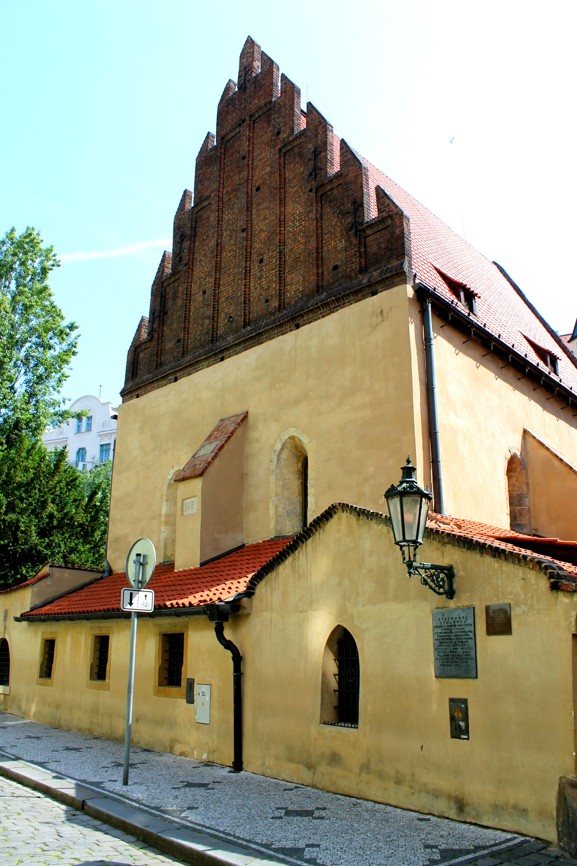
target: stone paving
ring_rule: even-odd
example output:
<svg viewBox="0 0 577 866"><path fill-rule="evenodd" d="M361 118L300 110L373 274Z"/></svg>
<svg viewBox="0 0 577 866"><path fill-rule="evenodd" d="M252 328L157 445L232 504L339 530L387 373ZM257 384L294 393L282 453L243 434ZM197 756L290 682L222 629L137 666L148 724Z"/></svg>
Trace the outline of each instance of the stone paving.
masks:
<svg viewBox="0 0 577 866"><path fill-rule="evenodd" d="M176 827L212 834L224 842L250 849L253 856L242 856L218 862L243 863L282 863L297 866L454 866L466 864L473 866L528 866L577 865L575 861L543 842L500 831L457 822L346 797L245 772L236 774L221 766L132 747L129 786L122 786L123 744L88 735L44 726L0 712L0 751L9 757L22 759L66 778L76 780L97 791L175 822Z"/></svg>
<svg viewBox="0 0 577 866"><path fill-rule="evenodd" d="M170 857L159 854L141 842L90 817L10 781L0 778L0 863L4 866L16 866L34 864L41 866L64 866L69 863L78 866L167 866L180 862Z"/></svg>

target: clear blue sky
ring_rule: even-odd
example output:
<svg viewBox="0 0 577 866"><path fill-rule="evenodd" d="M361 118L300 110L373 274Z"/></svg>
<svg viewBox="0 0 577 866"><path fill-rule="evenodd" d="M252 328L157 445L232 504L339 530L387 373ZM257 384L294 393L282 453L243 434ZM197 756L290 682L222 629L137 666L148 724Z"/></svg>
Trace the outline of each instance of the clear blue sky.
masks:
<svg viewBox="0 0 577 866"><path fill-rule="evenodd" d="M117 403L123 382L126 353L141 315L147 315L150 287L163 249L169 244L174 214L184 188L193 189L195 157L207 132L215 130L216 106L228 79L236 79L240 50L250 34L334 127L335 131L488 256L502 264L556 330L570 332L577 316L576 272L571 256L576 239L577 161L575 154L575 112L577 3L564 1L503 0L472 3L461 0L337 0L313 3L300 0L202 3L191 0L0 0L1 53L0 232L32 224L59 254L63 265L52 277L53 292L67 319L79 323L80 347L63 393L69 401L90 392Z"/></svg>

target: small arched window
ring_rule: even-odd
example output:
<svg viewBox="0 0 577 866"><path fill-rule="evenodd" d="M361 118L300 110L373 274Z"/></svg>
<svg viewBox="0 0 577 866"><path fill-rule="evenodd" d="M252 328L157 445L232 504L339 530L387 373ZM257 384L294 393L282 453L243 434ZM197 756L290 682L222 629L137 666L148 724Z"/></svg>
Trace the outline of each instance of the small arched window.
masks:
<svg viewBox="0 0 577 866"><path fill-rule="evenodd" d="M301 531L307 524L309 516L309 466L307 450L299 437L295 435L289 435L276 452L273 468L274 476L274 535L279 536L293 535Z"/></svg>
<svg viewBox="0 0 577 866"><path fill-rule="evenodd" d="M10 653L8 641L3 637L0 641L0 686L9 686L10 682Z"/></svg>
<svg viewBox="0 0 577 866"><path fill-rule="evenodd" d="M80 468L80 464L84 464L86 461L86 448L82 447L77 449L75 462L76 468Z"/></svg>
<svg viewBox="0 0 577 866"><path fill-rule="evenodd" d="M520 456L512 453L507 465L507 478L509 513L510 529L525 534L532 534L530 509L529 488L526 466Z"/></svg>
<svg viewBox="0 0 577 866"><path fill-rule="evenodd" d="M337 626L328 638L323 655L321 702L321 723L351 727L358 727L359 717L360 675L360 665L357 645L351 633L342 626Z"/></svg>

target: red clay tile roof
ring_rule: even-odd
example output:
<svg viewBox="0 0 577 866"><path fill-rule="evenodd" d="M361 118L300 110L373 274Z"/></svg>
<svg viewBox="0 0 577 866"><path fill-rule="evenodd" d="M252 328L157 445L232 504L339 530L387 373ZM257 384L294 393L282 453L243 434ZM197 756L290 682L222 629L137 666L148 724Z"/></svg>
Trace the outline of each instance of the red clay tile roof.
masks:
<svg viewBox="0 0 577 866"><path fill-rule="evenodd" d="M577 393L577 368L571 354L553 334L521 292L509 281L497 265L486 258L397 184L359 154L354 152L366 168L368 175L369 212L366 218L371 219L378 217L376 188L380 186L409 219L411 240L412 263L416 281L424 284L441 298L469 317L543 371L544 376L549 377ZM476 295L476 313L472 313L457 299L443 278L442 273L470 288ZM558 376L551 372L536 352L530 341L559 358Z"/></svg>
<svg viewBox="0 0 577 866"><path fill-rule="evenodd" d="M249 580L256 571L289 543L290 539L284 538L250 544L197 568L174 571L173 565L158 565L146 588L155 591L155 611L176 609L199 608L206 604L226 601L245 590ZM117 573L97 579L87 586L22 614L23 619L85 617L96 614L120 614L121 589L129 585L125 573Z"/></svg>
<svg viewBox="0 0 577 866"><path fill-rule="evenodd" d="M495 527L481 522L430 512L426 528L457 537L466 538L498 549L534 559L559 567L577 578L577 541L526 535L513 530Z"/></svg>
<svg viewBox="0 0 577 866"><path fill-rule="evenodd" d="M174 476L174 481L178 482L202 476L247 417L248 412L241 413L221 419L183 468Z"/></svg>
<svg viewBox="0 0 577 866"><path fill-rule="evenodd" d="M226 601L245 590L252 596L260 582L339 512L343 512L384 524L390 522L384 514L344 503L334 503L293 539L273 539L249 545L197 568L174 571L170 565L157 566L147 588L155 590L155 611L198 609L207 604ZM479 546L492 555L507 555L541 568L546 574L553 589L577 592L577 542L529 536L477 521L429 512L427 531ZM23 614L22 619L88 618L92 615L120 615L120 597L122 588L128 585L125 572L99 578L91 584Z"/></svg>
<svg viewBox="0 0 577 866"><path fill-rule="evenodd" d="M476 521L428 512L427 531L451 538L455 543L460 540L470 546L481 547L485 552L494 556L505 555L542 569L549 579L549 587L553 589L577 592L577 565L573 564L577 557L577 542L554 539L541 539ZM247 594L253 595L259 583L338 513L346 513L385 525L390 525L390 520L385 514L345 503L334 503L315 519L253 575L247 583ZM543 550L539 551L541 541Z"/></svg>

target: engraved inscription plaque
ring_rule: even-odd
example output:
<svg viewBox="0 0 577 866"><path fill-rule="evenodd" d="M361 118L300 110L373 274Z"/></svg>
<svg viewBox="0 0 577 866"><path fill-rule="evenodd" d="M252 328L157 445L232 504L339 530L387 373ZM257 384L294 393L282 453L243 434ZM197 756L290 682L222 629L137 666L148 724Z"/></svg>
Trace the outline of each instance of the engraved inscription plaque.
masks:
<svg viewBox="0 0 577 866"><path fill-rule="evenodd" d="M475 613L474 608L456 608L454 609L438 609L433 611L433 633L435 674L436 678L477 678L477 666L475 632Z"/></svg>
<svg viewBox="0 0 577 866"><path fill-rule="evenodd" d="M511 606L508 602L507 604L491 604L485 606L486 622L486 635L512 635L512 629Z"/></svg>

